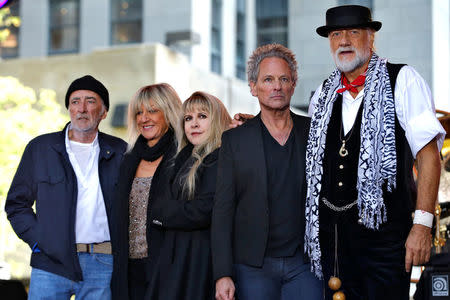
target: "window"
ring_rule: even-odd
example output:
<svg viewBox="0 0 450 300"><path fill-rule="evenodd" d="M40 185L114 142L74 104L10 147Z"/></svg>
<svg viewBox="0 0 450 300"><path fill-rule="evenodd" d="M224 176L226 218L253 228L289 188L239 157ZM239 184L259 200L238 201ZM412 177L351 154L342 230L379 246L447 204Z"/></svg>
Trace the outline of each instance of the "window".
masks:
<svg viewBox="0 0 450 300"><path fill-rule="evenodd" d="M287 0L281 0L277 1L269 0L257 0L256 3L257 31L257 42L258 46L271 43L278 43L288 47L287 26L288 21L287 17L288 15L287 11L288 5Z"/></svg>
<svg viewBox="0 0 450 300"><path fill-rule="evenodd" d="M236 77L245 80L246 78L246 65L245 67L246 60L245 45L246 35L245 18L246 20L245 0L237 0L237 22L236 31L237 29L236 36Z"/></svg>
<svg viewBox="0 0 450 300"><path fill-rule="evenodd" d="M50 0L50 17L49 38L50 42L49 49L49 54L73 53L79 51L79 0Z"/></svg>
<svg viewBox="0 0 450 300"><path fill-rule="evenodd" d="M2 25L4 25L0 27L0 57L4 59L10 58L14 58L18 56L19 44L19 28L20 30L19 7L20 3L18 0L6 8L2 8L2 12L6 15L0 14L0 18L3 17Z"/></svg>
<svg viewBox="0 0 450 300"><path fill-rule="evenodd" d="M367 7L372 10L373 9L373 5L372 0L338 0L338 5L359 5Z"/></svg>
<svg viewBox="0 0 450 300"><path fill-rule="evenodd" d="M218 73L220 74L222 70L221 61L221 52L222 20L222 0L212 0L212 13L211 44L211 68L212 72Z"/></svg>
<svg viewBox="0 0 450 300"><path fill-rule="evenodd" d="M115 45L133 43L138 43L142 42L142 13L143 9L142 0L112 0L111 5L111 44Z"/></svg>

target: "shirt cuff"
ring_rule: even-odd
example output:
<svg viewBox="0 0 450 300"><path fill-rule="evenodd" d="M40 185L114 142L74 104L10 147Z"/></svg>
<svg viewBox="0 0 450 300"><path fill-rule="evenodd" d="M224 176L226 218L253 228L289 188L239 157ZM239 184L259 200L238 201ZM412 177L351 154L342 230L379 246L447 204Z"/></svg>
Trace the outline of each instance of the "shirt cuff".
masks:
<svg viewBox="0 0 450 300"><path fill-rule="evenodd" d="M443 145L446 133L442 126L436 117L435 114L429 111L425 111L421 113L421 114L410 120L406 127L406 137L410 146L412 153L415 159L418 152L435 137L437 142L438 150L440 151Z"/></svg>

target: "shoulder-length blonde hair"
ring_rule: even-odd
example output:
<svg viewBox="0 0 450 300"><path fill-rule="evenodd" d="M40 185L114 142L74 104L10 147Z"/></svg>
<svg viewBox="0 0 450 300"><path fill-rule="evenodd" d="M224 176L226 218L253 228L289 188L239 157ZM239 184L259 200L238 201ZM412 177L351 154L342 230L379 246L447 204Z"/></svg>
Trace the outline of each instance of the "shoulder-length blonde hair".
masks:
<svg viewBox="0 0 450 300"><path fill-rule="evenodd" d="M160 83L158 84L148 85L139 89L131 100L128 107L128 152L134 147L136 141L140 134L139 127L138 129L136 118L137 113L141 110L142 105L148 110L153 110L149 101L153 101L157 108L163 112L165 121L169 128L174 131L176 141L180 140L183 133L179 126L180 118L182 111L182 104L180 99L173 87L166 83Z"/></svg>
<svg viewBox="0 0 450 300"><path fill-rule="evenodd" d="M221 137L223 132L228 129L231 122L231 118L227 110L221 101L214 96L205 92L197 91L192 94L183 104L183 112L180 124L182 126L183 130L182 138L178 141L178 152L189 143L186 135L184 131L184 114L198 110L207 113L210 120L210 126L208 130L208 136L204 143L197 145L193 148L192 155L194 162L186 178L184 185L184 189L187 193L189 199L193 198L195 190L196 172L206 156L221 146Z"/></svg>

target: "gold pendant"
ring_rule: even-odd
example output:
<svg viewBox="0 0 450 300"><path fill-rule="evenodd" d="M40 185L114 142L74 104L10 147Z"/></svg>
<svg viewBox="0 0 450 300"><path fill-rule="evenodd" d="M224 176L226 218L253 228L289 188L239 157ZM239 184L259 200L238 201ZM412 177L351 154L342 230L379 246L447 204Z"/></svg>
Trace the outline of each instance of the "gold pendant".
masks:
<svg viewBox="0 0 450 300"><path fill-rule="evenodd" d="M335 291L339 290L342 284L341 285L341 281L338 277L334 276L331 276L328 282L328 285L330 289Z"/></svg>
<svg viewBox="0 0 450 300"><path fill-rule="evenodd" d="M343 140L342 143L342 145L339 151L340 156L343 157L347 156L348 154L347 148L346 150L345 147L345 140Z"/></svg>
<svg viewBox="0 0 450 300"><path fill-rule="evenodd" d="M333 295L333 300L345 300L345 294L341 291L338 290L341 288L341 281L338 277L332 276L331 276L328 282L328 285L331 290L336 291Z"/></svg>
<svg viewBox="0 0 450 300"><path fill-rule="evenodd" d="M345 295L342 291L338 291L333 294L333 298L331 299L336 300L344 300L346 299Z"/></svg>

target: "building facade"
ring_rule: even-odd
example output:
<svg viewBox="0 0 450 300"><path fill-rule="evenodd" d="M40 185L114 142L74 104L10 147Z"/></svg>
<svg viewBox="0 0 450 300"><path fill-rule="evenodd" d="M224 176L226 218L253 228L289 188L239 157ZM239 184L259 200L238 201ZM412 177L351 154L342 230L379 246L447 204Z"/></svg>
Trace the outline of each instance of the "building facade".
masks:
<svg viewBox="0 0 450 300"><path fill-rule="evenodd" d="M327 8L343 4L360 4L370 7L373 12L373 18L382 22L383 26L376 38L377 52L395 62L402 62L414 66L432 87L439 108L449 110L449 75L449 31L450 27L449 0L323 0L318 2L302 0L95 0L16 0L10 8L21 17L22 25L12 33L16 41L0 47L3 59L33 59L70 54L86 55L94 51L134 45L163 44L175 51L184 54L193 68L218 74L222 77L246 80L246 60L256 46L277 41L292 49L298 57L300 79L293 100L294 105L305 106L309 103L310 94L333 68L333 62L329 54L328 41L315 33L315 28L324 24L324 15Z"/></svg>

